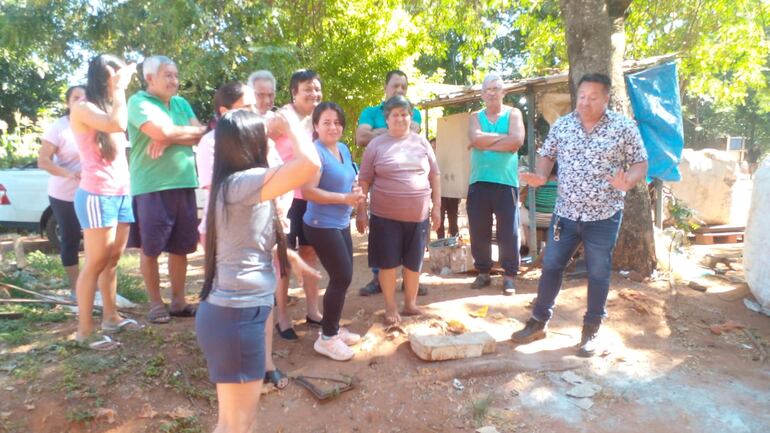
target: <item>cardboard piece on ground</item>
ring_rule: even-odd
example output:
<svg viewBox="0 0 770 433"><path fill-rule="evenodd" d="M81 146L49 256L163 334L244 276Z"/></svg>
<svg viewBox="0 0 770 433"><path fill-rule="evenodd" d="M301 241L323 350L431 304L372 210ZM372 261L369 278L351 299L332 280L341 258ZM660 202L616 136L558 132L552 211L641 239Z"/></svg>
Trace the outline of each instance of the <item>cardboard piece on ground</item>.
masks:
<svg viewBox="0 0 770 433"><path fill-rule="evenodd" d="M458 359L479 357L484 354L493 353L496 348L496 342L494 338L486 332L471 332L458 335L449 336L443 335L410 335L409 339L411 348L418 357L426 361L440 361L454 359Z"/></svg>

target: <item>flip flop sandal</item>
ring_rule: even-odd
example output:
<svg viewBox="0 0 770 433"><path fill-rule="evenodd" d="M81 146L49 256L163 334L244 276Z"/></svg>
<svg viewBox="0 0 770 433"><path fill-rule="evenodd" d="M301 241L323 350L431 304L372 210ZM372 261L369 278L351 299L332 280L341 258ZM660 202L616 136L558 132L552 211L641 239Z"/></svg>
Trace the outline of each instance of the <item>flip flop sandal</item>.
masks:
<svg viewBox="0 0 770 433"><path fill-rule="evenodd" d="M96 335L94 334L82 341L78 341L78 345L82 347L90 350L101 351L111 351L116 349L120 347L121 343L114 340L106 335Z"/></svg>
<svg viewBox="0 0 770 433"><path fill-rule="evenodd" d="M172 317L182 317L184 318L195 317L197 310L197 305L190 304L186 304L185 307L179 310L170 310L168 314Z"/></svg>
<svg viewBox="0 0 770 433"><path fill-rule="evenodd" d="M136 320L128 318L124 318L116 324L110 324L102 323L101 328L103 333L115 333L123 331L127 331L132 332L136 331L141 330L144 326L137 322Z"/></svg>
<svg viewBox="0 0 770 433"><path fill-rule="evenodd" d="M148 322L155 324L166 324L170 322L171 318L170 314L165 305L158 305L151 307L147 317Z"/></svg>
<svg viewBox="0 0 770 433"><path fill-rule="evenodd" d="M276 369L265 372L264 383L269 383L274 385L278 389L285 389L289 382L289 377L285 375L282 371L276 368Z"/></svg>

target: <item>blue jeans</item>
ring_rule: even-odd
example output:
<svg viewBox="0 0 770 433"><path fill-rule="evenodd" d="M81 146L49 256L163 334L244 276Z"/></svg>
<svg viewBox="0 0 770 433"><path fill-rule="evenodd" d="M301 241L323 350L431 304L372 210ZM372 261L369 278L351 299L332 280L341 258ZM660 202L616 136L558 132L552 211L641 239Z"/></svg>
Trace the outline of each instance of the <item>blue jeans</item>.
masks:
<svg viewBox="0 0 770 433"><path fill-rule="evenodd" d="M587 311L584 317L584 324L600 324L606 315L605 307L610 283L612 257L622 218L622 210L607 219L587 222L571 220L554 214L551 221L543 264L542 274L539 282L537 299L532 315L537 321L546 322L552 317L555 300L561 288L564 270L581 241L584 245L585 259L588 274ZM558 226L558 240L554 240L554 229Z"/></svg>
<svg viewBox="0 0 770 433"><path fill-rule="evenodd" d="M489 273L492 267L491 245L492 237L493 214L496 219L497 240L499 251L499 261L507 276L513 277L517 275L520 261L518 231L519 224L518 199L518 188L506 185L487 182L475 182L469 186L466 203L471 241L471 251L477 271L481 273Z"/></svg>

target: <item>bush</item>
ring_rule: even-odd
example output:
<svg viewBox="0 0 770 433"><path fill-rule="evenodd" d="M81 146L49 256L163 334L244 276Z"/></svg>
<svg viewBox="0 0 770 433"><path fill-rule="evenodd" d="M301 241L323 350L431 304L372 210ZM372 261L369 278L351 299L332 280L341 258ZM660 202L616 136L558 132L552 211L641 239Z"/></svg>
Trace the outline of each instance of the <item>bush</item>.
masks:
<svg viewBox="0 0 770 433"><path fill-rule="evenodd" d="M0 169L13 168L19 168L32 166L36 163L42 135L43 131L41 127L30 120L17 114L16 117L17 127L10 133L6 131L3 124L0 124ZM50 123L53 119L41 119L40 124Z"/></svg>

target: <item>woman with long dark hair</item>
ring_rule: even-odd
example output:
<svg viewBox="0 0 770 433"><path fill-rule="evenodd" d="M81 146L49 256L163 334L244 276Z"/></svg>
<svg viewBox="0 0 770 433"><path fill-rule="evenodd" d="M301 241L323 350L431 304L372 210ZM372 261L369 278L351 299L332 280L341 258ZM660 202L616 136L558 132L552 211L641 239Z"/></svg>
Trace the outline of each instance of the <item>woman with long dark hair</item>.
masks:
<svg viewBox="0 0 770 433"><path fill-rule="evenodd" d="M220 86L214 96L213 102L217 120L229 111L240 109L256 112L256 99L253 89L238 81L233 81ZM198 228L202 246L206 246L205 236L206 230L206 214L209 198L208 194L212 181L214 157L215 128L201 138L196 151L196 161L200 188L206 192L206 204L200 224ZM288 385L288 376L275 366L272 356L272 332L266 331L265 344L266 364L265 383L271 383L281 390ZM272 156L273 160L268 162L270 167L280 165L280 158L273 149L273 152L268 151L268 159ZM273 321L272 311L267 321L268 329L271 329Z"/></svg>
<svg viewBox="0 0 770 433"><path fill-rule="evenodd" d="M42 138L38 156L38 167L51 174L48 185L49 202L55 219L61 233L60 252L60 257L70 284L71 299L75 299L76 287L79 272L78 265L78 257L81 233L81 228L76 216L74 206L74 197L80 181L80 173L81 169L78 148L70 124L70 111L73 105L85 99L85 87L79 85L69 87L64 95L67 108L63 116L47 129Z"/></svg>
<svg viewBox="0 0 770 433"><path fill-rule="evenodd" d="M77 340L96 350L111 350L120 345L105 335L99 336L93 335L92 309L97 282L102 295L103 306L101 330L105 333L140 329L141 325L134 320L122 318L118 313L116 304L117 270L118 262L127 242L130 224L134 219L129 192L129 171L125 153L127 118L125 91L135 71L135 64L128 65L114 56L102 54L95 57L90 61L87 76L86 99L72 107L71 126L78 146L82 171L79 187L75 194L75 210L81 226L84 230L85 262L77 280L78 322Z"/></svg>
<svg viewBox="0 0 770 433"><path fill-rule="evenodd" d="M234 110L223 115L216 127L214 165L207 216L205 274L200 306L196 315L196 331L198 342L207 361L210 380L216 384L219 409L216 433L253 431L256 425L258 401L265 372L265 324L272 310L277 279L273 267L273 250L276 246L282 277L290 270L289 259L297 268L296 254L288 255L284 231L274 203L275 198L306 183L317 173L320 163L312 143L293 131L284 117L280 115L273 117L266 128L262 118L246 110ZM271 136L287 136L292 144L295 157L281 166L267 167L267 129Z"/></svg>
<svg viewBox="0 0 770 433"><path fill-rule="evenodd" d="M350 218L353 207L365 199L356 182L357 169L347 146L340 142L345 126L345 117L342 108L334 102L322 102L313 110L312 121L316 137L315 146L322 164L319 174L301 190L308 203L303 219L303 231L329 275L329 283L323 299L322 331L314 345L316 352L338 361L347 361L355 354L349 346L359 343L361 336L339 326L347 290L352 280L353 268L352 241L350 231Z"/></svg>

